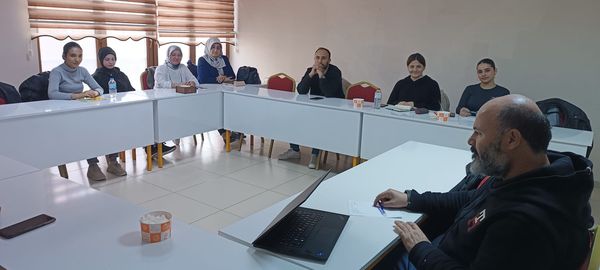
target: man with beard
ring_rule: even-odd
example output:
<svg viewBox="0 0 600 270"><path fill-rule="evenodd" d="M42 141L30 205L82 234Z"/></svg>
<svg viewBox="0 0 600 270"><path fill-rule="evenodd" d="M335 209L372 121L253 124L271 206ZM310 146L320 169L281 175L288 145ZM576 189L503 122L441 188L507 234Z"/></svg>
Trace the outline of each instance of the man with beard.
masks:
<svg viewBox="0 0 600 270"><path fill-rule="evenodd" d="M327 97L344 98L344 95L342 87L342 77L340 69L331 63L331 54L328 49L321 47L315 51L313 66L307 69L301 81L297 86L299 94L307 94L323 96ZM283 160L300 158L300 149L298 145L290 143L290 149L278 156L278 159ZM311 158L308 167L311 169L315 169L318 155L320 150L318 149L312 149Z"/></svg>
<svg viewBox="0 0 600 270"><path fill-rule="evenodd" d="M493 176L488 181L471 190L440 193L426 192L421 194L414 190L403 192L390 189L376 196L374 204L380 203L387 208L404 208L434 217L438 215L451 217L445 225L446 231L430 241L418 225L410 222L395 221L394 228L403 244L379 264L379 268L420 269L579 269L589 251L588 228L594 223L590 213L589 199L593 186L592 163L584 157L571 153L559 153L547 150L551 135L550 124L533 101L520 95L509 95L491 100L482 106L473 125L473 133L468 140L474 158L469 170L474 174Z"/></svg>

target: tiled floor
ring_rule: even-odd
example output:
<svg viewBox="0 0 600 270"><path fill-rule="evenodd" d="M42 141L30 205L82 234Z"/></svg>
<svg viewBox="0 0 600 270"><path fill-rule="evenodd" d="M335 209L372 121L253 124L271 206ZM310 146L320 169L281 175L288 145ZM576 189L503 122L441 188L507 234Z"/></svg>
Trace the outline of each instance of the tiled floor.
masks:
<svg viewBox="0 0 600 270"><path fill-rule="evenodd" d="M146 171L145 156L140 147L137 152L138 160L133 161L128 150L125 164L129 176L117 177L107 174L108 180L95 183L89 183L86 176L87 164L86 160L67 164L70 180L95 188L139 205L150 210L165 210L171 212L177 219L216 233L219 229L300 191L309 185L322 171L308 169L307 164L310 157L310 149L302 148L301 160L283 161L276 160L276 156L287 149L288 145L283 142L275 142L272 159L267 158L268 144L269 140L265 139L265 145L261 147L260 138L256 138L254 148L250 149L249 143L244 144L241 152L236 149L226 154L222 138L215 132L205 133L205 140L201 141L198 135L198 145L194 145L192 137L183 138L177 151L165 156L165 166L161 169L156 167L150 172ZM351 158L342 155L338 161L335 154L330 154L325 168L338 173L351 167ZM600 187L596 186L590 200L594 218L600 222ZM59 175L57 168L49 168L46 173ZM105 158L100 158L101 167L105 171L106 163Z"/></svg>
<svg viewBox="0 0 600 270"><path fill-rule="evenodd" d="M256 138L254 148L250 149L249 141L244 144L241 153L236 149L238 144L234 144L230 153L225 152L224 144L217 132L204 133L205 140L201 141L197 135L198 145L194 145L192 137L183 138L177 151L165 156L165 165L161 170L155 166L151 172L146 171L145 156L140 147L137 151L137 161L131 160L131 152L127 150L127 156L125 164L128 175L124 177L115 177L107 173L108 180L90 183L86 176L88 166L86 160L67 164L70 180L89 186L136 204L149 210L165 210L171 212L179 220L216 233L219 229L301 191L324 172L308 169L307 165L310 158L310 148L302 148L301 160L278 161L275 156L288 149L288 143L276 142L273 151L273 159L267 159L269 139L261 148L260 137ZM326 169L332 169L333 175L351 167L351 158L342 155L339 162L333 153L328 158ZM100 158L100 166L105 172L106 164L104 158ZM45 170L50 174L58 174L56 167Z"/></svg>

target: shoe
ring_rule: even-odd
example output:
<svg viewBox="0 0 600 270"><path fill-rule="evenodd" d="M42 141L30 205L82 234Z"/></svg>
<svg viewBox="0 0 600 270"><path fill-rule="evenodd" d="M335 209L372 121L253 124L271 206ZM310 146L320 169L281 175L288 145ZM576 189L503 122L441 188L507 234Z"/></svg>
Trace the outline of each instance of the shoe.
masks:
<svg viewBox="0 0 600 270"><path fill-rule="evenodd" d="M175 145L180 145L180 139L174 139L173 142Z"/></svg>
<svg viewBox="0 0 600 270"><path fill-rule="evenodd" d="M176 150L177 147L175 146L168 146L164 143L162 143L162 149L163 153L162 154L163 156L168 154ZM157 158L158 154L158 149L156 144L152 146L152 158Z"/></svg>
<svg viewBox="0 0 600 270"><path fill-rule="evenodd" d="M239 136L235 136L235 133L231 133L230 138L230 143L233 143L238 140ZM226 144L226 136L224 132L222 135L221 133L222 138L224 143Z"/></svg>
<svg viewBox="0 0 600 270"><path fill-rule="evenodd" d="M88 170L87 172L87 176L90 181L101 181L106 179L106 177L97 164L89 164Z"/></svg>
<svg viewBox="0 0 600 270"><path fill-rule="evenodd" d="M117 176L124 176L128 174L116 160L114 162L110 162L108 163L107 172Z"/></svg>
<svg viewBox="0 0 600 270"><path fill-rule="evenodd" d="M287 151L279 155L278 158L280 160L295 159L299 159L300 157L300 153L299 151L295 151L292 149L288 149Z"/></svg>
<svg viewBox="0 0 600 270"><path fill-rule="evenodd" d="M318 155L312 154L311 153L311 158L309 162L308 167L310 169L315 169L316 167L316 165L318 161Z"/></svg>

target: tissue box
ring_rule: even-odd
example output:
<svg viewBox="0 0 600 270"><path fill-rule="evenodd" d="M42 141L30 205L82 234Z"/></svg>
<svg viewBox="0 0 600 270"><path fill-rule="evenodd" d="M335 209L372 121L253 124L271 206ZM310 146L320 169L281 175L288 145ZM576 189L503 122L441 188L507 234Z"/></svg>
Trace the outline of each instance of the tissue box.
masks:
<svg viewBox="0 0 600 270"><path fill-rule="evenodd" d="M176 88L175 88L177 93L187 94L192 93L196 93L196 88L194 86L184 85L179 85L181 86L176 86Z"/></svg>

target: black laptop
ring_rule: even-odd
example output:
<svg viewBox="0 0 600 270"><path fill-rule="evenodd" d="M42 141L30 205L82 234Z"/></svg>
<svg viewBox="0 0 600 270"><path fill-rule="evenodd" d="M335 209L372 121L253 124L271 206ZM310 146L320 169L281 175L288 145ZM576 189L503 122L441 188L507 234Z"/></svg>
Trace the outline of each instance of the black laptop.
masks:
<svg viewBox="0 0 600 270"><path fill-rule="evenodd" d="M329 257L349 217L345 215L312 209L299 207L311 194L331 171L327 171L286 206L265 229L252 244L255 247L265 249L273 252L306 259L313 260L318 262L325 263Z"/></svg>

